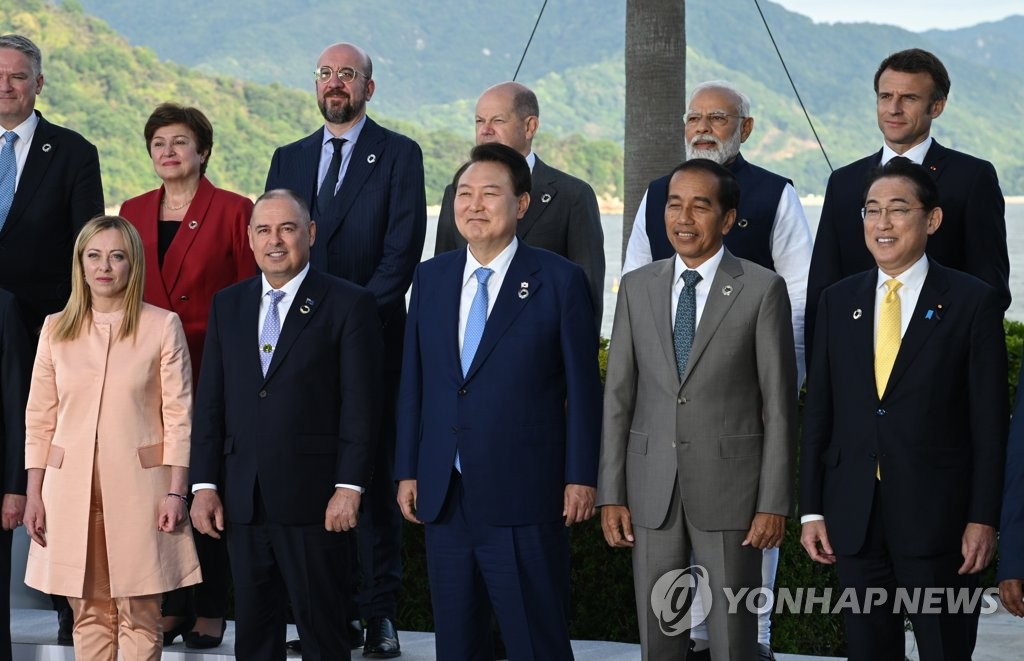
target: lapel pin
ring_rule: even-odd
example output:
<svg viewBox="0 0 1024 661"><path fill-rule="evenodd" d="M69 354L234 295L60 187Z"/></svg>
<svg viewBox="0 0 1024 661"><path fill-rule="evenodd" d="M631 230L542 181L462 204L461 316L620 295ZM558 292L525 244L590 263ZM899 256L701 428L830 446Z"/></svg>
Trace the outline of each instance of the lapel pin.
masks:
<svg viewBox="0 0 1024 661"><path fill-rule="evenodd" d="M730 296L733 290L733 288L731 285L727 285L722 288L722 294L726 296Z"/></svg>
<svg viewBox="0 0 1024 661"><path fill-rule="evenodd" d="M549 193L543 193L541 197L541 202L546 204L547 203L551 201L552 197Z"/></svg>
<svg viewBox="0 0 1024 661"><path fill-rule="evenodd" d="M197 229L199 225L198 221L194 220L193 220L188 223L188 225L189 229L193 230Z"/></svg>
<svg viewBox="0 0 1024 661"><path fill-rule="evenodd" d="M530 293L528 292L529 282L524 281L520 284L521 288L518 293L519 299L526 299Z"/></svg>
<svg viewBox="0 0 1024 661"><path fill-rule="evenodd" d="M932 171L937 171L937 167L933 165L928 168Z"/></svg>
<svg viewBox="0 0 1024 661"><path fill-rule="evenodd" d="M925 319L930 320L935 316L935 314L933 310L929 309L926 313L925 315Z"/></svg>
<svg viewBox="0 0 1024 661"><path fill-rule="evenodd" d="M367 158L367 163L370 164L376 163L375 162L377 158L375 154L369 154Z"/></svg>
<svg viewBox="0 0 1024 661"><path fill-rule="evenodd" d="M742 218L737 221L737 226L741 228L745 228L747 227L749 223L747 219L743 218Z"/></svg>
<svg viewBox="0 0 1024 661"><path fill-rule="evenodd" d="M262 345L261 350L262 352L267 353L269 354L273 352L273 345L269 343L267 343Z"/></svg>
<svg viewBox="0 0 1024 661"><path fill-rule="evenodd" d="M300 306L299 311L302 314L307 314L311 311L311 307L314 303L313 299L307 298L304 304Z"/></svg>
<svg viewBox="0 0 1024 661"><path fill-rule="evenodd" d="M44 143L41 148L44 153L50 152L53 146L49 143Z"/></svg>
<svg viewBox="0 0 1024 661"><path fill-rule="evenodd" d="M858 308L858 309L854 310L852 316L853 319L856 320L860 319L862 316L862 310Z"/></svg>

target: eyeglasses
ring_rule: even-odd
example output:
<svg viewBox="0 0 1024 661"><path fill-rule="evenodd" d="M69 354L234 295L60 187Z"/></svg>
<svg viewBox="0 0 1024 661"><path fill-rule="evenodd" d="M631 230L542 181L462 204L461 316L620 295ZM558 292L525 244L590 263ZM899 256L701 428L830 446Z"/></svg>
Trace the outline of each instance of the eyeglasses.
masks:
<svg viewBox="0 0 1024 661"><path fill-rule="evenodd" d="M914 210L923 210L925 207L866 207L861 209L862 218L866 221L879 221L885 214L893 222L899 222L907 218L910 212Z"/></svg>
<svg viewBox="0 0 1024 661"><path fill-rule="evenodd" d="M341 67L335 70L328 66L324 65L314 71L315 80L320 83L327 83L335 73L339 81L343 83L351 83L360 75L369 78L365 73L356 70L350 67Z"/></svg>
<svg viewBox="0 0 1024 661"><path fill-rule="evenodd" d="M720 112L713 112L708 114L698 113L689 113L684 116L684 121L687 126L695 126L699 124L705 117L711 125L718 128L726 126L731 118L743 119L744 117L740 115L729 114Z"/></svg>

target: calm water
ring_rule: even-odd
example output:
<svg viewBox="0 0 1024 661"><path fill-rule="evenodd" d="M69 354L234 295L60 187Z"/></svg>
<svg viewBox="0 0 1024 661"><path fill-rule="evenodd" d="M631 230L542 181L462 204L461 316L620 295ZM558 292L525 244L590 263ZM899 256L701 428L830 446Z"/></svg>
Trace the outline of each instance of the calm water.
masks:
<svg viewBox="0 0 1024 661"><path fill-rule="evenodd" d="M1024 321L1024 205L1007 205L1006 219L1007 223L1008 247L1011 268L1010 283L1011 292L1014 298L1007 312L1008 318ZM602 336L610 337L616 296L616 290L621 268L621 240L623 215L603 215L603 221L605 237L606 277L604 300L604 318L602 326ZM423 255L424 259L432 257L437 218L431 216L428 220L427 236ZM813 235L816 229L821 210L820 206L806 206L805 209Z"/></svg>

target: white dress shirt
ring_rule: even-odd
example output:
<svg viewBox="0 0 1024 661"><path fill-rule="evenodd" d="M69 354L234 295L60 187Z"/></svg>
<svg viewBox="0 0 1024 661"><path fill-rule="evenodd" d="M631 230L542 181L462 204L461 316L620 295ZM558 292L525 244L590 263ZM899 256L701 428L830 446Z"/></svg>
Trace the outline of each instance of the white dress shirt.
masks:
<svg viewBox="0 0 1024 661"><path fill-rule="evenodd" d="M342 146L342 156L337 180L335 184L335 195L339 189L351 160L353 150L366 121L365 114L352 128L338 136L333 135L325 125L323 129L323 140L318 169L318 192L328 171L334 152L334 147L330 140L334 138L343 138L347 140Z"/></svg>
<svg viewBox="0 0 1024 661"><path fill-rule="evenodd" d="M26 120L12 129L18 135L18 139L14 144L14 150L16 162L16 169L15 190L16 190L24 169L28 154L30 150L39 119L35 112L32 112ZM2 136L7 130L0 126L0 148L4 147L7 139Z"/></svg>
<svg viewBox="0 0 1024 661"><path fill-rule="evenodd" d="M679 296L684 287L684 282L682 278L683 272L687 270L695 270L700 274L701 279L694 288L696 303L695 330L699 326L703 310L710 292L710 288L724 254L724 247L720 247L718 251L710 258L697 267L692 269L686 266L681 257L677 254L674 260L674 272L671 301L671 313L670 322L674 326L668 331L673 332L678 303Z"/></svg>
<svg viewBox="0 0 1024 661"><path fill-rule="evenodd" d="M898 154L887 145L883 143L881 160L881 164L886 164L893 158L897 156L902 156L910 160L919 165L923 164L924 159L934 140L929 136L922 142L909 149L902 154Z"/></svg>
<svg viewBox="0 0 1024 661"><path fill-rule="evenodd" d="M460 300L459 314L458 343L460 355L462 350L464 335L471 307L479 286L475 271L482 266L489 268L493 271L487 282L488 300L487 314L489 318L502 284L518 246L518 239L513 236L511 243L488 264L481 264L474 256L469 248L465 249L467 254Z"/></svg>

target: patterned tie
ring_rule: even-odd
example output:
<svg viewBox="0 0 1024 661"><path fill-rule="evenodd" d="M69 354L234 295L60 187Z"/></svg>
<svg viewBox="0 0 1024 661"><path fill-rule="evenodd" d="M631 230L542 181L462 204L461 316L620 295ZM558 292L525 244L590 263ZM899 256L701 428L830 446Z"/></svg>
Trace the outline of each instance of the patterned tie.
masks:
<svg viewBox="0 0 1024 661"><path fill-rule="evenodd" d="M279 303L286 293L278 290L271 290L267 294L270 298L269 308L260 335L260 356L263 374L265 377L281 332L281 323L278 306Z"/></svg>
<svg viewBox="0 0 1024 661"><path fill-rule="evenodd" d="M347 140L339 137L330 139L334 149L328 170L320 186L317 199L317 207L320 218L327 212L334 199L336 190L342 155L342 146Z"/></svg>
<svg viewBox="0 0 1024 661"><path fill-rule="evenodd" d="M471 305L464 334L461 356L461 367L464 376L468 373L483 334L487 318L487 311L489 299L487 285L488 278L493 274L493 270L485 267L479 267L474 273L478 283L477 291ZM461 463L458 450L457 449L454 464L457 471L461 473Z"/></svg>
<svg viewBox="0 0 1024 661"><path fill-rule="evenodd" d="M697 271L691 270L685 270L682 275L684 286L679 295L674 325L673 337L678 373L681 381L686 370L688 359L695 335L696 319L696 305L695 286L703 279Z"/></svg>
<svg viewBox="0 0 1024 661"><path fill-rule="evenodd" d="M17 165L14 150L14 145L19 136L13 131L6 131L3 135L5 143L0 152L0 230L2 230L14 200L17 171Z"/></svg>
<svg viewBox="0 0 1024 661"><path fill-rule="evenodd" d="M875 356L875 372L876 388L880 399L884 393L901 343L901 307L898 292L903 283L895 279L889 279L884 283L887 289L880 308Z"/></svg>

